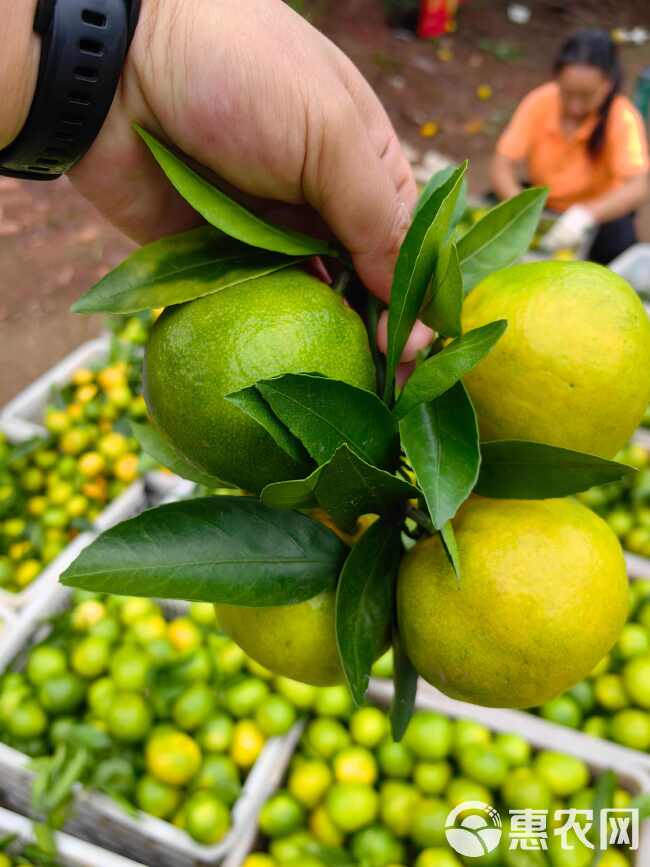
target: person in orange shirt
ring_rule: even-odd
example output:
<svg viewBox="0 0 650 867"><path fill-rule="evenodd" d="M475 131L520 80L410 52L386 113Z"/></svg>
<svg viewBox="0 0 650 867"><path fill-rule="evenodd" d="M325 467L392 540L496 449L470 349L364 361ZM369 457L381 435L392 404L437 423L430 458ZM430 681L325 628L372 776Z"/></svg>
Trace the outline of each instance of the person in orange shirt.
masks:
<svg viewBox="0 0 650 867"><path fill-rule="evenodd" d="M648 196L648 146L643 120L631 102L621 93L622 75L615 44L606 32L598 30L582 30L569 37L563 46L554 65L555 79L533 90L521 102L498 142L491 170L492 187L500 199L511 198L523 189L518 170L523 166L527 183L549 188L548 207L562 214L553 227L543 238L540 246L550 252L563 248L577 248L594 232L588 259L606 264L637 241L633 214Z"/></svg>

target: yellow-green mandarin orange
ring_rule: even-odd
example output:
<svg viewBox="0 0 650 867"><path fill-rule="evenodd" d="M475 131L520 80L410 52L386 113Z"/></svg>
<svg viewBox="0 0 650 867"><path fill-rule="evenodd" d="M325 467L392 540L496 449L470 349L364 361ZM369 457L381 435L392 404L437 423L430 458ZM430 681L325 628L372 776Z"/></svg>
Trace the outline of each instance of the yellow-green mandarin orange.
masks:
<svg viewBox="0 0 650 867"><path fill-rule="evenodd" d="M316 372L371 391L375 389L375 373L365 329L360 318L327 285L298 269L289 268L165 310L154 325L146 351L144 385L147 404L154 421L171 442L195 466L247 490L258 491L267 483L306 475L305 466L287 455L264 429L224 397L259 380L293 372Z"/></svg>
<svg viewBox="0 0 650 867"><path fill-rule="evenodd" d="M403 559L399 572L397 598L399 627L408 654L416 669L425 679L451 697L482 705L524 708L544 703L585 677L615 643L627 618L629 595L625 564L616 536L602 519L574 499L524 500L500 500L472 497L462 506L453 522L459 551L461 579L456 578L437 534L417 543Z"/></svg>
<svg viewBox="0 0 650 867"><path fill-rule="evenodd" d="M464 304L462 318L464 332L498 319L507 319L508 329L487 356L464 378L478 415L482 439L528 439L610 458L622 448L639 424L650 399L650 321L638 296L624 279L594 262L550 262L521 264L493 273L472 290Z"/></svg>
<svg viewBox="0 0 650 867"><path fill-rule="evenodd" d="M343 681L343 674L338 657L335 633L335 596L333 591L325 591L312 599L296 604L256 608L219 604L215 606L219 623L222 629L256 661L275 673L304 683L320 686L335 684Z"/></svg>

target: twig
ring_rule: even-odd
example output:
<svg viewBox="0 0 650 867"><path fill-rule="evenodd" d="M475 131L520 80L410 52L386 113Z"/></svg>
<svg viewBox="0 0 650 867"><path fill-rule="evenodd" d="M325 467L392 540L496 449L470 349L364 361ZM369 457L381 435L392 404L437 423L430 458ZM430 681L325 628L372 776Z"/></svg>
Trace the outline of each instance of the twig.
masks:
<svg viewBox="0 0 650 867"><path fill-rule="evenodd" d="M406 516L410 518L418 524L423 529L432 534L436 532L436 531L430 518L423 510L409 505L406 510Z"/></svg>
<svg viewBox="0 0 650 867"><path fill-rule="evenodd" d="M350 280L351 274L349 270L343 270L339 275L333 285L332 289L337 295L342 296L344 293Z"/></svg>

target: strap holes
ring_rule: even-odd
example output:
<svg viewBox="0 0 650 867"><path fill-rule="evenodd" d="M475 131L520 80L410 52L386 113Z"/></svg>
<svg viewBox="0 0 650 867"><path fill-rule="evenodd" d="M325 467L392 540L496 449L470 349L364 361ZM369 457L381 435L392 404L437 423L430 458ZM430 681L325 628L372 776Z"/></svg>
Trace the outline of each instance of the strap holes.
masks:
<svg viewBox="0 0 650 867"><path fill-rule="evenodd" d="M79 47L82 53L90 54L96 56L102 56L104 52L104 48L103 44L97 40L84 38L80 40Z"/></svg>
<svg viewBox="0 0 650 867"><path fill-rule="evenodd" d="M92 101L89 97L82 93L77 91L73 91L68 94L68 102L75 105L84 106L88 106L92 104Z"/></svg>
<svg viewBox="0 0 650 867"><path fill-rule="evenodd" d="M89 25L102 28L106 26L106 22L107 20L106 15L97 12L93 10L84 9L81 16L83 22Z"/></svg>
<svg viewBox="0 0 650 867"><path fill-rule="evenodd" d="M90 67L78 66L74 70L74 75L77 80L90 83L96 83L98 80L98 74L96 70Z"/></svg>

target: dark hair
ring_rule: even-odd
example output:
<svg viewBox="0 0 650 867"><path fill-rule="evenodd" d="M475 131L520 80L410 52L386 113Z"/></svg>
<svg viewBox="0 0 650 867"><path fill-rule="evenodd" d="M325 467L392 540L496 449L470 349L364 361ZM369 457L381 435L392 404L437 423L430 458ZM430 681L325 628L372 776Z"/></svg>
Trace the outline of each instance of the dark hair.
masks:
<svg viewBox="0 0 650 867"><path fill-rule="evenodd" d="M606 31L597 29L585 29L572 34L564 43L554 63L554 71L556 75L569 65L585 65L595 67L604 73L611 82L611 89L598 110L598 120L587 142L587 149L590 155L595 158L601 153L604 144L609 112L614 99L621 89L622 83L622 73L616 45Z"/></svg>

